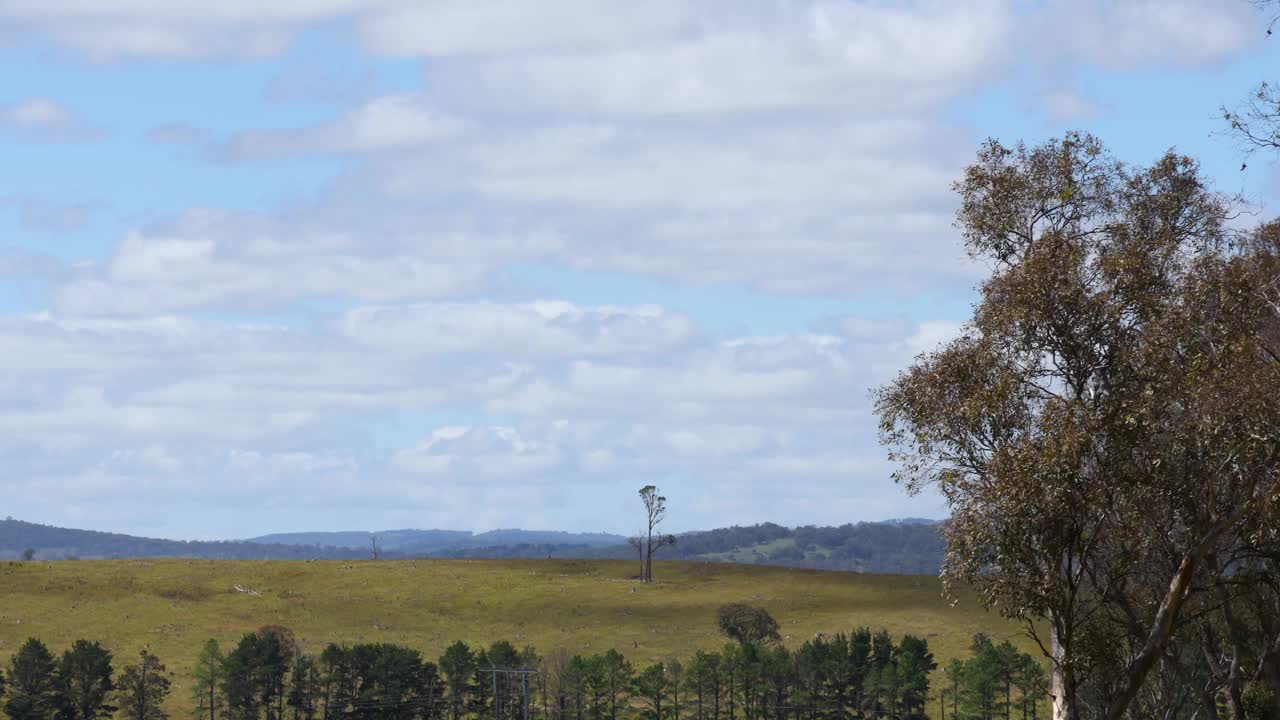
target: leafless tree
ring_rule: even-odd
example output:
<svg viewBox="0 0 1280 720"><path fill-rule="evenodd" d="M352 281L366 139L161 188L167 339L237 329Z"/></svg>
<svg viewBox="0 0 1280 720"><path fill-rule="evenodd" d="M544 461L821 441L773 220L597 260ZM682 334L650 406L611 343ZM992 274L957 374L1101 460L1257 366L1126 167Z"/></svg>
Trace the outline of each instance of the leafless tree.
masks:
<svg viewBox="0 0 1280 720"><path fill-rule="evenodd" d="M660 495L658 489L652 485L646 485L639 490L639 495L645 508L646 514L645 554L642 578L642 582L652 582L652 561L654 553L661 548L675 543L675 536L669 535L655 534L655 530L665 517L666 509L666 498Z"/></svg>

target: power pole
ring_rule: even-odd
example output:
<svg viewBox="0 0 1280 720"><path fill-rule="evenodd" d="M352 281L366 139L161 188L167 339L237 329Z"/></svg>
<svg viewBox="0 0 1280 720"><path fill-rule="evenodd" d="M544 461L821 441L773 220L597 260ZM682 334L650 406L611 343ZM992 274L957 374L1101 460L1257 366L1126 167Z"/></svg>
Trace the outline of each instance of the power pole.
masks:
<svg viewBox="0 0 1280 720"><path fill-rule="evenodd" d="M520 675L522 680L521 694L522 720L528 720L528 688L527 679L529 675L537 674L539 670L527 668L482 668L478 671L491 674L494 706L494 720L502 720L499 716L499 706L497 688L497 678L500 673L505 676Z"/></svg>

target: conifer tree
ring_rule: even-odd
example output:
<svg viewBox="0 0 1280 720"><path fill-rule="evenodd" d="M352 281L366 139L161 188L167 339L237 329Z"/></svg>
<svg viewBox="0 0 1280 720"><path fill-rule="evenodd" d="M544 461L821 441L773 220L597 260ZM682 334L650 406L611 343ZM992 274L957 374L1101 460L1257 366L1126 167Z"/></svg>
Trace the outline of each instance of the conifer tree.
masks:
<svg viewBox="0 0 1280 720"><path fill-rule="evenodd" d="M113 689L111 653L96 642L91 643L85 640L78 640L62 656L56 669L54 681L59 699L58 713L59 720L94 720L110 717L117 709L107 702Z"/></svg>
<svg viewBox="0 0 1280 720"><path fill-rule="evenodd" d="M205 720L216 720L223 703L220 691L225 673L224 665L225 658L216 639L208 639L197 658L193 673L192 696L195 703L196 716Z"/></svg>
<svg viewBox="0 0 1280 720"><path fill-rule="evenodd" d="M125 667L120 674L117 684L120 710L126 720L168 720L168 715L163 709L164 703L170 692L171 682L166 668L156 657L144 649L140 654L139 663Z"/></svg>
<svg viewBox="0 0 1280 720"><path fill-rule="evenodd" d="M8 699L5 704L5 712L13 720L52 720L58 708L59 698L55 684L55 662L47 647L36 638L30 638L12 658L9 679Z"/></svg>

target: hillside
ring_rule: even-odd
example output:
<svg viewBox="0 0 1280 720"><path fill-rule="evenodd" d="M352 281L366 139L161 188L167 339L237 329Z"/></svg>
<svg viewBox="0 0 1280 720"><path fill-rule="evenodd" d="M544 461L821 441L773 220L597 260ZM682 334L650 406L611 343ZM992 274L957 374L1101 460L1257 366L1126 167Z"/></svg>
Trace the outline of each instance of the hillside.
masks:
<svg viewBox="0 0 1280 720"><path fill-rule="evenodd" d="M936 521L910 518L830 527L806 526L791 528L769 523L679 534L676 544L661 551L665 559L729 562L876 573L937 575L945 547ZM436 530L396 530L371 532L280 534L254 538L254 542L292 542L368 549L373 536L389 555L447 558L479 558L630 559L635 552L622 537L601 533L581 534L547 531L499 530L475 534Z"/></svg>
<svg viewBox="0 0 1280 720"><path fill-rule="evenodd" d="M743 601L764 606L779 620L788 645L795 646L819 632L830 633L865 625L924 636L941 662L961 655L977 630L1024 644L1011 624L978 608L971 597L945 602L936 578L869 575L707 563L658 562L653 586L634 582L632 562L588 561L437 560L362 562L220 562L200 560L107 561L0 563L0 582L6 601L0 605L0 666L27 637L38 636L59 653L78 637L101 640L120 658L132 658L145 644L176 673L172 713L185 717L186 685L199 645L212 636L226 645L263 624L281 624L293 629L309 651L319 651L326 642L393 642L410 645L434 660L453 639L482 644L502 638L546 652L559 648L590 653L617 647L635 664L723 644L715 625L715 609L724 602ZM260 594L236 591L236 585Z"/></svg>
<svg viewBox="0 0 1280 720"><path fill-rule="evenodd" d="M635 553L623 537L604 533L578 533L508 529L478 533L443 530L404 530L292 533L267 535L243 541L191 542L134 537L120 534L66 529L9 519L0 522L0 559L19 559L28 547L39 560L163 557L222 559L365 559L371 556L371 541L375 536L383 559L425 558L492 558L631 559ZM674 547L663 548L661 558L786 566L876 573L937 575L945 547L935 522L915 520L900 520L827 527L805 526L793 529L770 523L680 534Z"/></svg>
<svg viewBox="0 0 1280 720"><path fill-rule="evenodd" d="M310 559L320 556L335 559L357 559L369 556L367 548L356 549L332 547L320 548L283 544L262 544L243 541L181 541L140 537L122 534L54 527L7 518L0 521L0 560L20 558L27 549L34 551L34 557L39 560L135 558L144 557L204 558L240 560L293 559Z"/></svg>
<svg viewBox="0 0 1280 720"><path fill-rule="evenodd" d="M424 556L437 553L470 549L528 545L587 547L603 547L626 544L626 538L608 533L575 533L560 531L536 531L517 529L501 529L478 533L467 531L401 529L403 530L321 532L272 534L249 539L250 543L287 544L368 550L375 537L381 549L407 556Z"/></svg>
<svg viewBox="0 0 1280 720"><path fill-rule="evenodd" d="M369 551L372 539L376 537L380 548L392 551L411 545L436 549L443 548L467 540L473 533L463 531L402 529L375 532L357 531L279 533L246 539L250 543L299 545L318 547L335 547Z"/></svg>
<svg viewBox="0 0 1280 720"><path fill-rule="evenodd" d="M937 575L945 546L936 523L913 522L870 522L831 527L804 526L792 529L769 523L743 527L733 527L680 535L674 547L662 549L668 558L707 560L877 573Z"/></svg>

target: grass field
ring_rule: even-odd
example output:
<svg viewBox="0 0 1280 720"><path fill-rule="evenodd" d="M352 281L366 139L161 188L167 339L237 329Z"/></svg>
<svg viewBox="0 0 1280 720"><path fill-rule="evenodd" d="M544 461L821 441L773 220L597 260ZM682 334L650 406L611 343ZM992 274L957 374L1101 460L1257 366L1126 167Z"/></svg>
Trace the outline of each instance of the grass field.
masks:
<svg viewBox="0 0 1280 720"><path fill-rule="evenodd" d="M186 717L188 675L202 643L212 636L228 649L244 634L268 623L291 627L308 651L319 652L327 642L394 642L417 648L432 661L455 639L482 645L502 638L544 653L557 648L589 654L616 647L637 665L724 644L715 624L715 609L724 602L741 601L764 606L777 618L788 645L795 647L818 632L833 633L862 625L926 637L940 664L965 652L971 636L979 630L1031 649L1013 625L962 597L953 604L943 598L938 580L919 576L881 576L742 565L673 562L655 564L656 583L644 586L631 579L637 563L618 561L506 560L445 560L333 562L258 562L187 560L121 560L0 563L0 667L27 637L39 637L58 655L77 637L100 641L115 652L117 669L147 646L177 675L170 710L175 717ZM236 591L235 585L255 590L259 595Z"/></svg>

